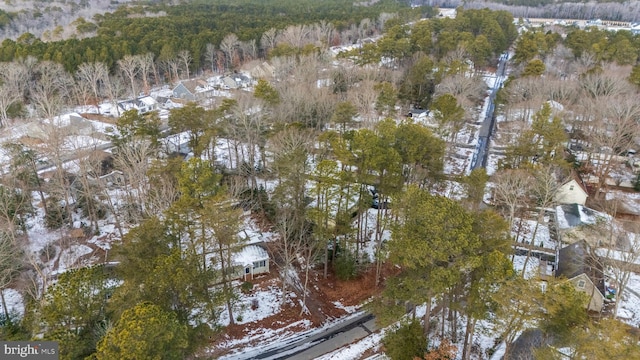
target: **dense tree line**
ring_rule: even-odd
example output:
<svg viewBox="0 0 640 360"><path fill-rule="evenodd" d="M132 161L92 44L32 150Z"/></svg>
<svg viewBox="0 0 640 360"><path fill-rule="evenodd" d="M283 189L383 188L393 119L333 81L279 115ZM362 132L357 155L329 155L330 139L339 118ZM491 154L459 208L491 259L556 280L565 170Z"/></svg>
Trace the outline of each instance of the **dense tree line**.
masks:
<svg viewBox="0 0 640 360"><path fill-rule="evenodd" d="M426 4L445 8L451 8L462 7L466 9L482 9L487 8L496 11L500 10L510 12L514 17L519 18L582 19L586 20L595 19L632 22L638 20L640 13L640 4L633 1L591 1L587 2L567 1L544 3L535 1L522 3L507 1L472 1L450 0L432 0L423 2Z"/></svg>
<svg viewBox="0 0 640 360"><path fill-rule="evenodd" d="M7 12L0 17L4 25L0 28L0 37L15 39L25 32L29 32L47 39L57 39L70 34L68 30L71 24L79 18L89 19L100 13L116 10L118 6L125 5L135 0L121 0L117 1L105 0L55 0L49 1L31 0L23 1L6 1L3 8Z"/></svg>
<svg viewBox="0 0 640 360"><path fill-rule="evenodd" d="M161 5L130 7L123 6L113 13L99 14L94 17L97 26L96 35L82 39L74 39L46 42L27 32L15 40L5 39L0 48L0 61L8 61L29 55L42 60L52 60L63 64L66 70L73 73L82 62L104 62L112 69L117 61L126 55L151 53L163 60L174 56L183 50L189 51L193 58L193 69L199 69L203 63L206 44L219 45L227 34L235 33L240 41L260 41L262 34L270 28L281 29L296 23L309 24L322 20L332 22L337 29L343 29L366 18L375 19L383 12L396 12L402 8L400 4L389 1L383 1L368 7L346 4L340 1L296 1L266 2L249 0L240 2L223 0L215 2L185 4L173 6Z"/></svg>
<svg viewBox="0 0 640 360"><path fill-rule="evenodd" d="M462 79L453 75L465 73L470 60L475 69L480 69L494 62L497 55L505 51L517 37L517 31L511 15L506 12L492 12L488 10L460 10L455 19L444 19L436 18L419 21L409 25L395 21L388 22L384 36L374 44L364 44L360 47L350 51L341 53L340 57L353 59L357 64L363 65L380 63L389 68L398 68L403 70L403 79L397 85L397 97L407 104L420 108L428 108L434 95L443 95L443 92L437 93L437 85L444 81L442 89L447 86L458 102L468 104L479 99L474 93L473 86L452 86L454 82L460 85ZM463 121L463 116L456 116L455 104L451 105L446 115L447 121L453 120L457 117ZM441 111L445 105L445 98L437 106ZM445 79L453 81L448 83Z"/></svg>

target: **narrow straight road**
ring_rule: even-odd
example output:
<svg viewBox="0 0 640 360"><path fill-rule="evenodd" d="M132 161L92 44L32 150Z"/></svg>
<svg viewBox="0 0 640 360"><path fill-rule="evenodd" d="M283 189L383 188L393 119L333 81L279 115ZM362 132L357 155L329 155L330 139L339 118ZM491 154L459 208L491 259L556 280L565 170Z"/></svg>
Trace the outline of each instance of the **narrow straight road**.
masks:
<svg viewBox="0 0 640 360"><path fill-rule="evenodd" d="M506 69L506 64L508 60L508 54L506 53L500 56L496 73L496 80L493 86L490 90L489 101L484 120L479 131L478 143L477 144L470 168L471 170L486 166L490 141L495 121L495 99L503 83L503 79Z"/></svg>
<svg viewBox="0 0 640 360"><path fill-rule="evenodd" d="M275 347L267 347L243 354L237 354L232 357L235 359L244 359L249 360L258 359L267 360L290 359L298 360L307 359L313 359L342 347L355 341L362 339L378 329L375 324L374 315L364 312L358 315L337 324L332 327L319 332L315 332L309 335L294 338L287 341L281 342Z"/></svg>
<svg viewBox="0 0 640 360"><path fill-rule="evenodd" d="M336 334L332 337L290 357L286 357L286 359L297 360L311 360L333 351L341 348L358 340L362 339L371 334L378 329L375 323L375 319L371 315L371 319L349 330Z"/></svg>

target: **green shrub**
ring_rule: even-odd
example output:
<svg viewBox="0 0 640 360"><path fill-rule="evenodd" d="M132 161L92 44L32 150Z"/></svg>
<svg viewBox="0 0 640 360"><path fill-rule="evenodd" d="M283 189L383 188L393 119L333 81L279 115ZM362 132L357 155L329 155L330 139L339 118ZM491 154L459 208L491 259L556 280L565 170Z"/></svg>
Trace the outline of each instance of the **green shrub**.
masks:
<svg viewBox="0 0 640 360"><path fill-rule="evenodd" d="M341 280L350 280L356 278L358 274L358 266L357 259L351 251L345 249L338 253L333 264L335 273L337 278Z"/></svg>
<svg viewBox="0 0 640 360"><path fill-rule="evenodd" d="M246 281L241 284L241 291L246 294L251 292L253 288L254 285L250 282Z"/></svg>
<svg viewBox="0 0 640 360"><path fill-rule="evenodd" d="M418 321L415 321L403 324L392 331L387 332L383 340L386 355L393 360L412 360L416 357L423 358L427 347L427 341L425 336L424 336L422 327Z"/></svg>
<svg viewBox="0 0 640 360"><path fill-rule="evenodd" d="M268 220L272 222L275 221L276 210L275 205L271 202L265 188L261 186L257 189L247 189L240 193L239 197L241 201L241 205L244 210L249 210L253 213L263 214L266 218Z"/></svg>
<svg viewBox="0 0 640 360"><path fill-rule="evenodd" d="M47 201L47 207L48 211L45 217L45 224L47 228L51 230L55 230L60 228L64 225L68 218L68 213L64 206L60 205L59 201L54 198L48 198Z"/></svg>

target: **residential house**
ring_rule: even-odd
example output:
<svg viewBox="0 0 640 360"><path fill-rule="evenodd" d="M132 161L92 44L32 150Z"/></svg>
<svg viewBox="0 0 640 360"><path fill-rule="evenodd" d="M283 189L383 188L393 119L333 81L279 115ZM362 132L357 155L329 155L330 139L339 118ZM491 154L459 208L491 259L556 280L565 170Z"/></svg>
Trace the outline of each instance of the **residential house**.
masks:
<svg viewBox="0 0 640 360"><path fill-rule="evenodd" d="M223 89L236 89L240 86L238 82L232 77L228 76L224 76L221 80Z"/></svg>
<svg viewBox="0 0 640 360"><path fill-rule="evenodd" d="M585 240L581 240L559 250L558 255L558 262L556 274L557 277L564 277L570 281L578 291L586 293L589 298L588 310L597 312L601 312L604 308L606 291L604 278L603 267L599 257L593 252Z"/></svg>
<svg viewBox="0 0 640 360"><path fill-rule="evenodd" d="M49 126L54 126L61 130L62 133L66 135L81 135L90 136L94 133L94 129L90 122L81 115L75 112L72 112L57 116L52 119L43 119L41 123L48 137L49 130L48 129Z"/></svg>
<svg viewBox="0 0 640 360"><path fill-rule="evenodd" d="M87 175L87 179L90 183L104 185L109 187L118 186L124 186L126 182L126 177L122 171L115 169L115 160L112 153L100 150L94 150L88 155L87 160L93 165L94 169Z"/></svg>
<svg viewBox="0 0 640 360"><path fill-rule="evenodd" d="M226 90L243 88L247 88L252 85L252 81L251 77L242 73L235 73L225 76L220 79L222 84L222 88Z"/></svg>
<svg viewBox="0 0 640 360"><path fill-rule="evenodd" d="M576 175L569 180L564 183L559 187L555 197L556 202L560 204L574 204L585 205L588 195L587 189L580 178Z"/></svg>
<svg viewBox="0 0 640 360"><path fill-rule="evenodd" d="M91 176L88 176L88 181L100 184L105 184L108 188L115 187L123 187L126 183L126 177L122 171L117 170L113 170L113 171L95 178Z"/></svg>
<svg viewBox="0 0 640 360"><path fill-rule="evenodd" d="M414 118L425 117L429 115L430 111L426 109L411 109L407 114L406 116L410 118Z"/></svg>
<svg viewBox="0 0 640 360"><path fill-rule="evenodd" d="M269 79L275 77L275 68L267 62L252 61L242 68L246 69L250 76L254 78L265 78Z"/></svg>
<svg viewBox="0 0 640 360"><path fill-rule="evenodd" d="M158 109L158 103L155 99L150 96L145 96L134 99L118 102L118 109L120 113L131 110L136 110L140 114L144 114Z"/></svg>
<svg viewBox="0 0 640 360"><path fill-rule="evenodd" d="M205 99L212 96L213 90L206 81L202 80L186 80L181 82L172 90L173 97L190 101L197 101Z"/></svg>
<svg viewBox="0 0 640 360"><path fill-rule="evenodd" d="M234 273L234 277L248 281L253 279L256 274L269 273L269 256L266 250L261 246L254 244L243 247L241 251L233 255L233 263L236 270Z"/></svg>

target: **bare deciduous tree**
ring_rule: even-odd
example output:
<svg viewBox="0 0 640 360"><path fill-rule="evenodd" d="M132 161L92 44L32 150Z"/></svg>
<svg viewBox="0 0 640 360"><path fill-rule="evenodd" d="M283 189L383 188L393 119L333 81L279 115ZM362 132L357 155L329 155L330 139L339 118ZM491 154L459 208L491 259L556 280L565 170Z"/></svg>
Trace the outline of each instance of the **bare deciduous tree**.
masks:
<svg viewBox="0 0 640 360"><path fill-rule="evenodd" d="M160 216L170 207L172 203L178 199L179 195L179 191L174 181L171 176L165 173L155 173L154 175L150 180L151 185L148 193L144 209L148 217Z"/></svg>
<svg viewBox="0 0 640 360"><path fill-rule="evenodd" d="M14 241L2 231L0 231L0 296L1 304L4 314L5 324L11 324L12 322L11 318L5 297L4 291L13 281L19 274L20 269L23 265L22 260L22 252L18 244Z"/></svg>
<svg viewBox="0 0 640 360"><path fill-rule="evenodd" d="M240 143L247 146L241 146L241 149L246 148L246 157L242 149L242 157L244 165L240 169L243 176L248 179L250 189L258 189L257 178L257 169L263 161L264 154L259 151L264 147L263 139L266 126L263 114L256 110L260 104L259 100L251 96L240 96L235 106L232 110L235 128L234 134L239 136Z"/></svg>
<svg viewBox="0 0 640 360"><path fill-rule="evenodd" d="M618 249L614 252L608 251L607 258L613 258L617 261L610 262L609 270L613 276L617 286L617 301L615 302L614 317L618 317L618 311L623 295L628 288L629 281L637 266L637 261L640 260L640 228L637 223L631 223L628 230L624 229L620 226L616 227L612 224L611 238L611 242L615 242L615 244L610 244L609 249L614 246Z"/></svg>
<svg viewBox="0 0 640 360"><path fill-rule="evenodd" d="M100 102L101 88L107 80L108 76L108 68L103 62L94 62L92 63L84 63L79 66L75 76L79 83L88 86L93 93L94 99L91 103L95 105L100 112L99 104Z"/></svg>
<svg viewBox="0 0 640 360"><path fill-rule="evenodd" d="M43 144L42 151L54 168L52 178L49 182L47 187L50 198L63 200L62 211L67 215L59 220L61 226L65 224L73 221L72 212L72 206L75 202L72 195L71 188L71 184L72 180L65 169L64 164L67 159L68 153L64 150L69 148L67 140L68 132L57 123L52 120L43 123L46 136Z"/></svg>
<svg viewBox="0 0 640 360"><path fill-rule="evenodd" d="M239 39L235 34L231 33L224 37L220 44L220 50L224 53L225 57L225 69L228 69L234 62L236 55L237 49L239 45Z"/></svg>
<svg viewBox="0 0 640 360"><path fill-rule="evenodd" d="M623 70L619 67L614 65L609 65L604 68L602 72L594 72L586 74L580 79L580 86L586 96L593 98L609 96L615 96L634 92L633 85L626 80L627 72Z"/></svg>
<svg viewBox="0 0 640 360"><path fill-rule="evenodd" d="M358 26L358 38L362 40L369 36L372 31L373 25L372 21L368 18L363 18Z"/></svg>
<svg viewBox="0 0 640 360"><path fill-rule="evenodd" d="M48 61L37 63L35 70L37 79L30 89L31 101L39 113L42 117L51 119L60 114L66 103L69 93L68 88L73 83L71 78L61 64Z"/></svg>
<svg viewBox="0 0 640 360"><path fill-rule="evenodd" d="M187 50L181 50L177 55L178 61L180 62L183 73L184 74L186 79L190 79L190 72L189 68L192 61L193 60L191 55L189 51Z"/></svg>
<svg viewBox="0 0 640 360"><path fill-rule="evenodd" d="M122 171L127 182L125 202L128 204L128 220L136 222L141 219L146 212L145 208L148 201L148 195L150 188L149 180L147 173L150 167L149 159L153 158L155 154L155 150L150 142L142 139L134 139L130 145L122 147L115 156L115 161L116 167Z"/></svg>
<svg viewBox="0 0 640 360"><path fill-rule="evenodd" d="M506 170L496 174L493 181L494 185L493 189L494 199L497 205L506 208L506 213L508 220L510 229L513 229L513 224L517 209L528 204L531 188L533 181L532 177L527 171L518 169Z"/></svg>
<svg viewBox="0 0 640 360"><path fill-rule="evenodd" d="M273 28L269 29L263 33L260 41L260 45L263 50L265 54L264 55L268 55L269 51L274 48L277 44L277 38L279 34L277 30Z"/></svg>
<svg viewBox="0 0 640 360"><path fill-rule="evenodd" d="M290 25L283 31L279 34L278 39L278 43L284 43L289 45L295 48L301 48L309 42L310 28L306 25Z"/></svg>
<svg viewBox="0 0 640 360"><path fill-rule="evenodd" d="M239 47L242 54L242 60L243 62L247 62L252 60L256 58L257 54L257 45L255 39L254 39L244 42L240 42Z"/></svg>
<svg viewBox="0 0 640 360"><path fill-rule="evenodd" d="M166 76L170 82L179 82L179 73L180 64L178 58L170 58L162 61L161 64L162 68Z"/></svg>
<svg viewBox="0 0 640 360"><path fill-rule="evenodd" d="M555 170L552 166L543 166L535 169L532 174L535 180L531 187L531 195L534 199L536 205L535 209L537 213L536 222L533 232L531 236L532 241L531 245L535 245L535 241L539 227L544 221L545 210L555 205L558 192L561 185L565 183L564 179L559 180ZM527 269L527 264L531 255L531 248L529 248L524 264L523 269ZM521 276L525 277L525 271L523 271Z"/></svg>
<svg viewBox="0 0 640 360"><path fill-rule="evenodd" d="M313 38L313 41L317 42L324 47L328 47L332 45L331 42L332 41L335 29L332 23L328 22L322 19L319 23L313 24L311 33ZM363 19L362 24L368 19Z"/></svg>
<svg viewBox="0 0 640 360"><path fill-rule="evenodd" d="M525 77L516 80L506 88L509 106L507 107L505 112L508 119L512 120L511 112L515 109L518 117L517 120L527 123L534 112L540 109L543 102L547 100L547 96L545 92L544 79L533 77Z"/></svg>
<svg viewBox="0 0 640 360"><path fill-rule="evenodd" d="M594 120L589 122L585 130L593 149L589 159L593 166L594 173L598 180L595 189L597 199L611 172L618 166L625 166L616 157L635 146L635 140L640 134L640 105L637 101L636 95L607 96L599 97L594 101L597 112Z"/></svg>
<svg viewBox="0 0 640 360"><path fill-rule="evenodd" d="M74 86L71 88L72 94L72 101L75 101L75 104L79 104L85 106L92 105L96 105L95 97L92 96L92 92L88 84L80 81L76 81Z"/></svg>
<svg viewBox="0 0 640 360"><path fill-rule="evenodd" d="M31 72L32 65L31 63L36 59L30 56L28 59L20 61L0 63L0 81L2 84L0 87L0 127L5 126L8 120L8 116L7 112L10 106L22 99L26 91Z"/></svg>
<svg viewBox="0 0 640 360"><path fill-rule="evenodd" d="M366 80L359 83L358 86L349 91L347 95L348 100L352 102L357 108L363 123L363 126L372 130L376 122L375 120L377 117L375 109L375 103L378 96L378 91L375 90L376 81Z"/></svg>
<svg viewBox="0 0 640 360"><path fill-rule="evenodd" d="M437 85L434 97L449 93L453 95L461 106L466 109L471 108L485 97L487 87L485 81L479 76L468 76L461 74L457 74L450 76L446 76L441 83Z"/></svg>
<svg viewBox="0 0 640 360"><path fill-rule="evenodd" d="M9 119L8 114L9 107L20 99L19 93L5 85L0 85L0 127L3 127L7 125Z"/></svg>
<svg viewBox="0 0 640 360"><path fill-rule="evenodd" d="M125 95L125 87L124 82L121 76L117 75L108 78L107 82L105 84L105 91L108 98L111 104L112 108L111 115L116 117L120 115L117 102L119 97Z"/></svg>
<svg viewBox="0 0 640 360"><path fill-rule="evenodd" d="M138 60L135 56L131 55L126 55L117 62L119 68L122 72L129 80L131 88L131 94L132 98L136 98L137 96L135 80L138 75L140 71L140 65Z"/></svg>
<svg viewBox="0 0 640 360"><path fill-rule="evenodd" d="M25 58L20 58L12 62L8 62L0 63L0 75L3 83L17 92L21 97L24 96L29 85L30 80L38 61L34 56L28 56Z"/></svg>
<svg viewBox="0 0 640 360"><path fill-rule="evenodd" d="M303 247L303 237L298 235L299 227L299 223L296 212L285 208L281 208L278 215L275 228L279 237L275 244L276 250L279 255L281 260L276 263L279 269L281 280L283 295L281 301L281 305L285 304L288 297L288 290L290 286L295 287L299 290L299 285L296 281L297 277L295 266L297 257Z"/></svg>
<svg viewBox="0 0 640 360"><path fill-rule="evenodd" d="M208 43L205 48L205 64L209 64L212 73L217 72L215 71L217 50L214 44Z"/></svg>
<svg viewBox="0 0 640 360"><path fill-rule="evenodd" d="M140 70L140 74L142 78L144 94L148 95L150 88L149 81L149 77L152 73L154 77L157 77L155 69L155 62L153 53L145 53L147 54L137 56L138 64ZM156 85L159 80L156 79Z"/></svg>

